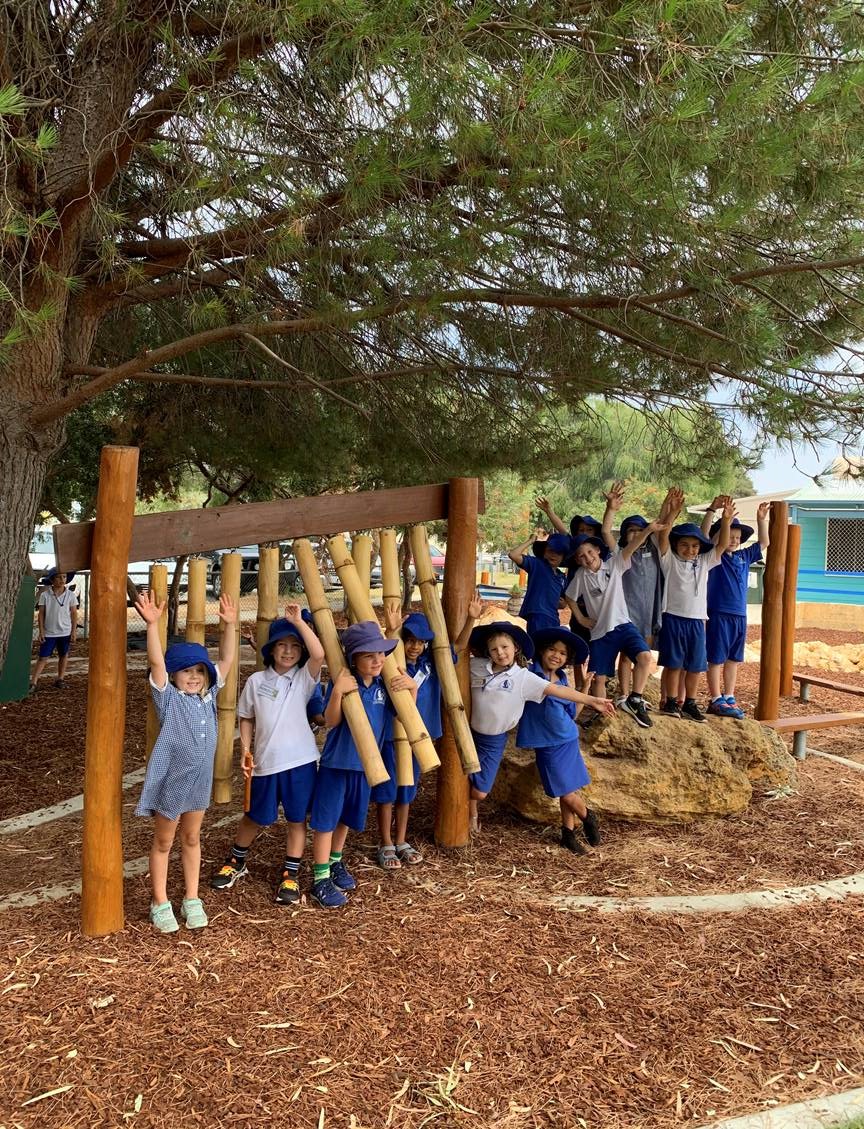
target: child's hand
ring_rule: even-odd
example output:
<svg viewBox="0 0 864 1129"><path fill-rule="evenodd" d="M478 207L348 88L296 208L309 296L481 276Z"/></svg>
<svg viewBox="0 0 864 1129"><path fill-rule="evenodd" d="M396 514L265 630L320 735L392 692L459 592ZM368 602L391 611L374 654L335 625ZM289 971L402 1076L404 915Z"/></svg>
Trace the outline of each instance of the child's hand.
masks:
<svg viewBox="0 0 864 1129"><path fill-rule="evenodd" d="M674 519L681 512L684 502L684 493L679 487L672 487L669 490L664 501L662 511L664 517L668 517Z"/></svg>
<svg viewBox="0 0 864 1129"><path fill-rule="evenodd" d="M241 766L245 780L251 778L254 766L254 762L251 750L243 750L241 758Z"/></svg>
<svg viewBox="0 0 864 1129"><path fill-rule="evenodd" d="M140 593L135 603L135 607L142 619L148 624L157 623L164 612L167 605L166 600L158 605L149 589Z"/></svg>
<svg viewBox="0 0 864 1129"><path fill-rule="evenodd" d="M299 604L294 602L285 604L284 617L292 624L299 627L302 622L301 608Z"/></svg>
<svg viewBox="0 0 864 1129"><path fill-rule="evenodd" d="M671 528L671 521L655 520L647 525L647 530L651 532L663 532Z"/></svg>
<svg viewBox="0 0 864 1129"><path fill-rule="evenodd" d="M394 692L407 690L416 694L417 686L413 679L403 670L400 668L399 673L390 680L389 689Z"/></svg>
<svg viewBox="0 0 864 1129"><path fill-rule="evenodd" d="M760 503L757 509L757 520L763 521L769 518L771 510L772 504L769 500L764 502Z"/></svg>
<svg viewBox="0 0 864 1129"><path fill-rule="evenodd" d="M728 497L723 508L722 520L726 522L730 522L733 520L737 513L735 505L731 497Z"/></svg>
<svg viewBox="0 0 864 1129"><path fill-rule="evenodd" d="M548 531L540 527L535 528L533 540L544 541L548 539L549 535Z"/></svg>
<svg viewBox="0 0 864 1129"><path fill-rule="evenodd" d="M709 510L715 512L723 508L725 501L725 495L716 495L713 499L709 507Z"/></svg>
<svg viewBox="0 0 864 1129"><path fill-rule="evenodd" d="M339 672L333 681L333 692L344 696L344 695L353 691L357 691L358 687L357 682L347 667L343 667Z"/></svg>
<svg viewBox="0 0 864 1129"><path fill-rule="evenodd" d="M227 624L232 624L238 621L238 609L232 597L224 592L220 597L218 614L220 620Z"/></svg>
<svg viewBox="0 0 864 1129"><path fill-rule="evenodd" d="M550 516L550 512L552 508L548 499L544 496L538 496L535 500L535 504L538 509Z"/></svg>
<svg viewBox="0 0 864 1129"><path fill-rule="evenodd" d="M600 713L611 716L615 714L615 707L614 703L611 699L595 697L592 696L589 704Z"/></svg>
<svg viewBox="0 0 864 1129"><path fill-rule="evenodd" d="M618 480L613 482L609 490L602 495L606 499L607 507L611 510L616 511L621 508L625 494L625 480Z"/></svg>
<svg viewBox="0 0 864 1129"><path fill-rule="evenodd" d="M246 642L257 648L257 638L254 628L249 624L243 623L240 628L240 637Z"/></svg>
<svg viewBox="0 0 864 1129"><path fill-rule="evenodd" d="M394 598L388 599L384 603L383 613L386 631L395 633L400 630L404 621L400 601Z"/></svg>
<svg viewBox="0 0 864 1129"><path fill-rule="evenodd" d="M477 589L473 598L469 603L467 611L468 617L475 620L479 618L483 614L484 608L484 603L480 595L479 589Z"/></svg>

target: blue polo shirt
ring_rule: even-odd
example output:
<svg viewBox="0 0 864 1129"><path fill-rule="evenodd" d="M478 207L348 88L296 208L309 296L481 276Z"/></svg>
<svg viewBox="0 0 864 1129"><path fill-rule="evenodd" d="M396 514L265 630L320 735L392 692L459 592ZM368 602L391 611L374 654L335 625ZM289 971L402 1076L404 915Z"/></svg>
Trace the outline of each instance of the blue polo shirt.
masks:
<svg viewBox="0 0 864 1129"><path fill-rule="evenodd" d="M333 768L363 772L363 767L347 722L344 718L340 723L328 731L321 754L320 765ZM388 735L392 712L383 677L379 675L367 686L358 678L358 691L379 748ZM332 681L327 688L324 699L325 708L332 694Z"/></svg>
<svg viewBox="0 0 864 1129"><path fill-rule="evenodd" d="M521 748L540 748L558 745L576 738L578 734L575 723L576 703L560 699L547 695L540 703L527 701L518 727L516 737L516 745ZM565 673L559 670L555 675L554 682L559 685L567 687L568 683ZM542 665L538 662L533 662L529 668L532 672L546 678Z"/></svg>
<svg viewBox="0 0 864 1129"><path fill-rule="evenodd" d="M416 664L406 663L407 674L414 680L418 687L416 702L417 708L429 737L433 740L439 739L443 732L441 713L441 688L434 662L428 652L424 652L419 658Z"/></svg>
<svg viewBox="0 0 864 1129"><path fill-rule="evenodd" d="M552 567L542 559L526 554L522 558L522 568L528 575L526 591L522 604L520 614L523 618L530 614L547 614L557 621L559 602L567 582L567 575L558 569Z"/></svg>
<svg viewBox="0 0 864 1129"><path fill-rule="evenodd" d="M709 617L713 615L727 614L747 616L746 600L748 577L751 564L762 559L761 547L758 542L747 547L722 554L719 565L709 572L707 603Z"/></svg>

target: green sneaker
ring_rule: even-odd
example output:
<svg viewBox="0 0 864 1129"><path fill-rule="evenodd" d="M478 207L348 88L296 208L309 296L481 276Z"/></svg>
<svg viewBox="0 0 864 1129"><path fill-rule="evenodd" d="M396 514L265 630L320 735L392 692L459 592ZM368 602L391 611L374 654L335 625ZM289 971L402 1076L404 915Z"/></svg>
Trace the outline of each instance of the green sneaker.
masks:
<svg viewBox="0 0 864 1129"><path fill-rule="evenodd" d="M208 924L208 918L204 910L202 902L199 898L190 899L184 898L181 908L181 914L188 929L197 929L206 927Z"/></svg>
<svg viewBox="0 0 864 1129"><path fill-rule="evenodd" d="M170 901L159 905L151 904L149 915L149 919L156 931L167 934L175 932L179 930L179 926L174 914Z"/></svg>

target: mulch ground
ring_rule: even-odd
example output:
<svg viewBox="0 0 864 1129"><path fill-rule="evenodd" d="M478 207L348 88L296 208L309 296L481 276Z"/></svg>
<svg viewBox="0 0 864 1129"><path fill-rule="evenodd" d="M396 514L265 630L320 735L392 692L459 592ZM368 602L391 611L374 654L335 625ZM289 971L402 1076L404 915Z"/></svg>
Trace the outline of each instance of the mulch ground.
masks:
<svg viewBox="0 0 864 1129"><path fill-rule="evenodd" d="M126 929L106 939L80 938L77 897L4 914L0 961L0 1016L4 1069L1 1126L231 1126L281 1120L296 1126L584 1127L613 1129L698 1123L861 1085L864 1074L864 909L857 900L773 912L685 917L557 912L549 894L638 895L753 890L840 876L864 869L864 774L812 757L801 768L797 795L757 798L745 816L679 828L606 823L604 845L582 859L559 850L553 832L487 806L484 835L463 851L443 853L432 846L433 787L423 787L412 820L427 861L410 873L385 874L372 864L373 833L350 837L347 857L361 884L346 910L329 914L306 905L288 911L271 903L283 845L279 831L264 832L250 855L251 876L227 894L204 893L212 927L200 934L154 937L145 921L149 895L146 876L126 881ZM5 707L0 735L0 809L5 817L55 803L81 790L86 680L76 674L65 693L48 688L29 700ZM80 816L0 838L1 894L76 880L79 872ZM137 673L129 682L126 772L143 764L145 682ZM206 875L230 844L230 827L212 827L239 806L235 803L208 812L203 839ZM150 827L131 815L139 788L124 792L124 849L127 860L147 853ZM744 665L738 698L754 705L757 668ZM857 708L816 689L814 712ZM844 730L821 734L818 746L850 756L861 748L838 749ZM861 636L808 631L804 637L847 642ZM807 712L808 706L789 699L783 712Z"/></svg>

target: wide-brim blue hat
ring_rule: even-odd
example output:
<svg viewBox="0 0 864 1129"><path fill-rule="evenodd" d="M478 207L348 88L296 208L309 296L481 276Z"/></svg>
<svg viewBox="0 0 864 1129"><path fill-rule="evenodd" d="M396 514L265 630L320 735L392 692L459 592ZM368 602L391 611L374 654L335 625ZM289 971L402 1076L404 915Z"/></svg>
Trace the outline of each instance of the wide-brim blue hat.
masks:
<svg viewBox="0 0 864 1129"><path fill-rule="evenodd" d="M754 534L754 528L750 526L740 522L738 518L734 518L730 525L730 529L740 529L742 544L749 540ZM714 538L721 528L722 520L717 520L712 525L709 532L711 538Z"/></svg>
<svg viewBox="0 0 864 1129"><path fill-rule="evenodd" d="M619 530L619 536L618 543L619 547L626 547L626 542L627 534L630 528L634 527L641 530L646 528L649 523L645 517L637 514L638 515L631 515L622 520Z"/></svg>
<svg viewBox="0 0 864 1129"><path fill-rule="evenodd" d="M590 515L577 515L572 516L570 523L570 530L573 537L579 536L579 525L584 524L588 525L596 529L598 536L602 529L602 522Z"/></svg>
<svg viewBox="0 0 864 1129"><path fill-rule="evenodd" d="M402 626L401 632L409 634L416 639L425 643L434 639L434 633L426 616L421 613L411 613L406 618Z"/></svg>
<svg viewBox="0 0 864 1129"><path fill-rule="evenodd" d="M488 639L495 635L505 634L510 636L524 657L530 660L534 654L534 645L530 636L524 629L508 621L497 621L478 626L472 630L469 640L469 645L472 650L487 653Z"/></svg>
<svg viewBox="0 0 864 1129"><path fill-rule="evenodd" d="M363 652L390 654L398 645L398 640L385 638L378 623L371 621L363 621L350 625L343 633L341 639L342 646L348 660L349 664L355 654Z"/></svg>
<svg viewBox="0 0 864 1129"><path fill-rule="evenodd" d="M713 541L707 536L703 532L699 526L694 523L683 523L673 527L669 534L670 542L674 545L679 540L684 537L689 537L696 538L700 543L699 551L700 555L708 552L715 548Z"/></svg>
<svg viewBox="0 0 864 1129"><path fill-rule="evenodd" d="M207 669L211 689L217 682L217 674L216 667L210 659L206 649L202 644L182 642L168 647L165 654L165 663L166 671L170 674L201 664Z"/></svg>
<svg viewBox="0 0 864 1129"><path fill-rule="evenodd" d="M41 585L48 585L59 573L58 567L51 567L45 575L40 578L39 583ZM76 574L73 570L65 574L65 583L68 584L73 580Z"/></svg>
<svg viewBox="0 0 864 1129"><path fill-rule="evenodd" d="M588 657L589 653L588 643L565 626L539 629L531 635L535 649L535 653L539 654L553 643L560 642L568 649L568 660L571 665L582 665Z"/></svg>
<svg viewBox="0 0 864 1129"><path fill-rule="evenodd" d="M534 556L543 559L547 551L551 551L562 555L562 559L566 559L570 554L572 547L572 539L568 534L557 533L544 540L533 541L532 550Z"/></svg>
<svg viewBox="0 0 864 1129"><path fill-rule="evenodd" d="M267 666L271 665L273 660L273 648L278 641L291 637L296 639L303 648L304 654L300 664L304 663L307 656L305 643L299 630L295 625L285 618L277 618L271 622L269 629L268 640L261 648L262 658Z"/></svg>
<svg viewBox="0 0 864 1129"><path fill-rule="evenodd" d="M571 565L577 568L581 567L576 559L576 554L579 548L586 544L591 544L599 550L602 561L608 559L610 552L608 548L600 538L585 534L580 534L572 539L572 553L570 559Z"/></svg>

